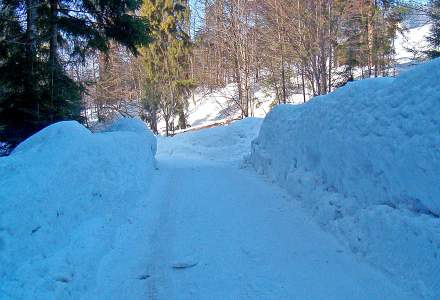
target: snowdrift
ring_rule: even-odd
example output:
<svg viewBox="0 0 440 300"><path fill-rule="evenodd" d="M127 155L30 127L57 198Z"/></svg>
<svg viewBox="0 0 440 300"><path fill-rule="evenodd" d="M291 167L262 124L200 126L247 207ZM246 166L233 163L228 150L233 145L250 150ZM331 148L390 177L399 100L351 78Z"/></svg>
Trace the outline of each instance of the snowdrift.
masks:
<svg viewBox="0 0 440 300"><path fill-rule="evenodd" d="M140 196L145 195L155 165L156 139L143 122L127 119L121 119L112 125L104 132L94 134L78 123L73 121L56 123L42 130L19 145L9 157L0 158L0 299L80 299L80 295L93 285L96 271L101 259L112 246L116 229L128 211L133 209Z"/></svg>
<svg viewBox="0 0 440 300"><path fill-rule="evenodd" d="M242 120L236 121L228 125L209 128L178 134L171 138L159 137L162 147L158 154L159 155L171 156L175 158L180 156L184 159L200 160L220 162L235 162L239 164L245 155L249 154L251 141L256 138L262 122L261 118L248 117Z"/></svg>
<svg viewBox="0 0 440 300"><path fill-rule="evenodd" d="M393 276L401 283L430 299L440 299L440 92L438 87L440 75L440 60L435 60L410 70L394 79L386 78L365 80L351 83L326 96L317 97L305 104L296 106L286 105L275 108L264 120L259 136L252 144L252 150L249 160L256 170L275 180L303 203L324 227L338 235L353 251Z"/></svg>

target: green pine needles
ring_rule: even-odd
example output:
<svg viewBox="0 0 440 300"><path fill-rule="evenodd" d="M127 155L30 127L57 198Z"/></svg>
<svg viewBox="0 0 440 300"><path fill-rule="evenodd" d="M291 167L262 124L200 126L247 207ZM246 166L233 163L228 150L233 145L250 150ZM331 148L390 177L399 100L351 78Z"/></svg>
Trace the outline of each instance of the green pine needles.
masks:
<svg viewBox="0 0 440 300"><path fill-rule="evenodd" d="M151 40L148 19L134 15L143 2L139 0L84 0L78 1L56 0L2 0L0 4L0 140L13 146L42 128L54 122L64 120L81 120L81 112L83 87L68 76L69 64L83 61L88 53L95 50L108 51L110 41L114 41L127 47L134 54L138 54L138 48L147 45Z"/></svg>
<svg viewBox="0 0 440 300"><path fill-rule="evenodd" d="M141 48L142 58L146 76L145 85L145 96L143 101L149 123L152 129L157 132L157 122L159 113L163 118L166 126L166 135L174 133L176 120L180 129L186 128L186 119L185 112L188 105L187 100L191 90L195 85L189 74L191 45L188 33L189 23L189 13L188 2L184 0L173 1L169 0L145 0L141 10L141 15L147 18L150 22L153 40L148 46Z"/></svg>

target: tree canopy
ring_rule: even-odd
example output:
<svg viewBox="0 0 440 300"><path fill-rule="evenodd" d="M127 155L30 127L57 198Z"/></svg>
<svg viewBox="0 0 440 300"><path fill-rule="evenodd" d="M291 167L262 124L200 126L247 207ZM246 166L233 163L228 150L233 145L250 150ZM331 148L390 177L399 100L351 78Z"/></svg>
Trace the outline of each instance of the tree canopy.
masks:
<svg viewBox="0 0 440 300"><path fill-rule="evenodd" d="M88 52L96 50L107 52L110 41L114 41L126 47L136 55L139 46L145 45L150 41L148 20L135 14L142 4L141 0L79 0L75 1L57 0L2 0L1 4L0 27L0 139L14 145L48 124L65 119L81 119L81 95L83 87L66 74L73 62L83 61Z"/></svg>

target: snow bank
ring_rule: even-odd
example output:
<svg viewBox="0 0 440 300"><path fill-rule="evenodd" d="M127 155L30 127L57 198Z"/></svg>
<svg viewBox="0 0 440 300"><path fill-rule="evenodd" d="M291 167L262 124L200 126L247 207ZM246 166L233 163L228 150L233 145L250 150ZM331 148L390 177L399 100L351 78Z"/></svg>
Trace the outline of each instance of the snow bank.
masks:
<svg viewBox="0 0 440 300"><path fill-rule="evenodd" d="M438 89L440 74L440 60L435 60L411 70L394 79L387 78L366 80L352 83L326 96L317 97L304 105L294 106L280 106L270 112L263 123L259 136L253 143L249 161L258 171L271 177L302 201L324 227L336 233L355 252L429 299L440 299L440 93Z"/></svg>
<svg viewBox="0 0 440 300"><path fill-rule="evenodd" d="M127 212L133 208L140 196L145 195L154 165L154 157L156 149L156 138L141 121L122 119L109 127L107 132L93 134L79 123L72 121L56 123L42 130L19 145L10 156L0 159L0 299L77 299L94 285L96 273L101 259L112 246L116 229L122 221Z"/></svg>
<svg viewBox="0 0 440 300"><path fill-rule="evenodd" d="M182 133L172 137L160 137L161 148L159 150L158 156L161 155L177 158L222 162L234 162L238 163L242 160L243 156L248 155L251 143L251 141L257 137L263 119L250 117L242 120L236 121L226 126L221 126L194 131Z"/></svg>

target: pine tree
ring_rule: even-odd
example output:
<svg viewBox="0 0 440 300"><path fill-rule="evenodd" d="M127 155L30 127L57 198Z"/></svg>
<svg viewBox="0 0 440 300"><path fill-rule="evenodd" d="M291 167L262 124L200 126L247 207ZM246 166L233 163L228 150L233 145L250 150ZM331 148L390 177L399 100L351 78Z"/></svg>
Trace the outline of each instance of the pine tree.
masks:
<svg viewBox="0 0 440 300"><path fill-rule="evenodd" d="M353 69L360 68L362 72L362 77L368 77L387 76L392 67L394 53L393 42L404 12L399 6L394 5L395 0L379 0L377 1L365 0L352 1L345 11L344 21L341 27L341 37L338 42L337 51L338 59L340 64L347 67L342 73L344 79L342 84L353 79Z"/></svg>
<svg viewBox="0 0 440 300"><path fill-rule="evenodd" d="M144 106L147 111L148 119L152 128L157 130L157 114L159 110L165 121L167 136L174 130L174 120L177 116L180 129L186 127L186 119L185 112L187 108L187 100L193 83L188 77L190 44L190 40L187 31L189 19L189 10L187 0L145 0L141 10L141 15L146 17L150 22L150 24L154 41L147 47L142 48L142 52L146 77Z"/></svg>
<svg viewBox="0 0 440 300"><path fill-rule="evenodd" d="M149 42L147 21L143 18L137 17L134 13L140 6L142 0L109 0L91 1L45 0L5 0L0 2L1 7L0 54L0 141L7 142L13 146L36 131L54 122L69 119L80 120L81 102L81 86L68 76L66 71L71 61L82 61L89 51L96 50L106 52L109 48L109 41L114 40L137 54L137 46L145 45Z"/></svg>

